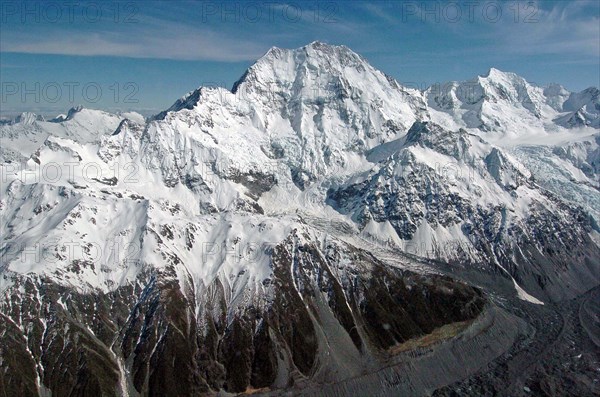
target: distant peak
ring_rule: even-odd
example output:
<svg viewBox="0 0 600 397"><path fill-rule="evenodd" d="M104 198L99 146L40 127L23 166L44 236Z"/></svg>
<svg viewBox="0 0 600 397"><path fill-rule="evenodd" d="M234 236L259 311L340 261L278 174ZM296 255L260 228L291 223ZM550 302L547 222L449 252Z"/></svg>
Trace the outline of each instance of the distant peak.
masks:
<svg viewBox="0 0 600 397"><path fill-rule="evenodd" d="M587 94L588 94L594 97L598 97L600 94L600 90L596 87L592 87L589 87L582 91L582 93Z"/></svg>
<svg viewBox="0 0 600 397"><path fill-rule="evenodd" d="M552 83L545 87L544 90L544 95L549 96L558 96L562 95L565 96L571 93L562 86L562 85L556 83Z"/></svg>
<svg viewBox="0 0 600 397"><path fill-rule="evenodd" d="M161 120L165 118L168 113L173 112L177 112L181 110L186 109L190 110L194 108L201 98L204 87L200 87L195 90L189 92L185 95L176 101L171 107L164 111L150 118L152 120Z"/></svg>
<svg viewBox="0 0 600 397"><path fill-rule="evenodd" d="M486 76L482 76L489 79L508 79L512 80L516 79L523 80L525 79L513 72L506 72L493 67L491 67L488 71Z"/></svg>
<svg viewBox="0 0 600 397"><path fill-rule="evenodd" d="M66 120L67 120L67 115L63 114L60 114L50 120L49 121L49 122L58 123L62 122Z"/></svg>
<svg viewBox="0 0 600 397"><path fill-rule="evenodd" d="M43 116L30 112L23 112L15 118L14 122L16 123L20 123L29 125L32 124L37 121L45 121L43 117Z"/></svg>
<svg viewBox="0 0 600 397"><path fill-rule="evenodd" d="M565 87L560 84L556 83L551 83L546 86L546 88L547 90L552 91L560 91L565 90Z"/></svg>
<svg viewBox="0 0 600 397"><path fill-rule="evenodd" d="M75 106L68 110L67 119L72 119L73 116L77 113L81 112L84 108L82 105L79 105Z"/></svg>
<svg viewBox="0 0 600 397"><path fill-rule="evenodd" d="M493 67L490 67L487 73L488 78L489 77L495 75L503 75L506 73L501 70Z"/></svg>
<svg viewBox="0 0 600 397"><path fill-rule="evenodd" d="M325 45L329 45L321 41L317 40L316 40L311 42L306 46L313 47L317 47Z"/></svg>

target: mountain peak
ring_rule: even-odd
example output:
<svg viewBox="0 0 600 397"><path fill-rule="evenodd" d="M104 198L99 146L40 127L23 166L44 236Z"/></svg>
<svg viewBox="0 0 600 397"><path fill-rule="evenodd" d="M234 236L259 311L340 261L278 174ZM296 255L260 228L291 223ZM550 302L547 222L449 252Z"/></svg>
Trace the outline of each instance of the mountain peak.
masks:
<svg viewBox="0 0 600 397"><path fill-rule="evenodd" d="M260 62L261 59L275 57L282 53L297 52L303 52L308 55L312 55L316 53L324 53L333 55L337 53L342 53L351 54L360 58L363 58L348 47L344 45L340 45L330 44L317 40L298 48L291 49L274 46L272 47L261 57L256 62Z"/></svg>
<svg viewBox="0 0 600 397"><path fill-rule="evenodd" d="M329 53L340 52L348 53L361 57L353 51L348 47L344 45L339 45L331 44L316 40L301 48L309 49L314 51L325 52Z"/></svg>
<svg viewBox="0 0 600 397"><path fill-rule="evenodd" d="M490 67L487 73L486 77L503 76L504 76L508 74L513 74L515 73L505 72L503 71L494 67Z"/></svg>
<svg viewBox="0 0 600 397"><path fill-rule="evenodd" d="M482 76L483 79L488 81L493 82L504 85L522 85L527 84L527 81L521 76L513 72L506 72L493 67L491 67L485 76Z"/></svg>
<svg viewBox="0 0 600 397"><path fill-rule="evenodd" d="M600 92L599 88L592 86L587 88L580 93L585 94L586 94L593 98L594 99L598 98L600 96Z"/></svg>
<svg viewBox="0 0 600 397"><path fill-rule="evenodd" d="M177 112L184 109L193 109L200 99L202 93L203 87L200 87L196 89L189 92L177 100L172 106L165 110L150 118L150 119L155 120L159 120L164 119L167 114L171 112Z"/></svg>
<svg viewBox="0 0 600 397"><path fill-rule="evenodd" d="M80 112L85 108L81 105L76 105L78 106L75 106L70 109L69 110L66 118L67 120L72 119L75 114Z"/></svg>
<svg viewBox="0 0 600 397"><path fill-rule="evenodd" d="M45 121L43 117L43 116L30 112L23 112L15 118L14 123L20 123L26 125L30 125L37 121Z"/></svg>
<svg viewBox="0 0 600 397"><path fill-rule="evenodd" d="M287 49L276 47L272 47L248 69L240 79L233 85L232 92L237 92L240 86L244 83L254 84L258 82L269 83L276 81L285 81L290 83L298 78L298 73L315 73L319 75L338 75L343 74L345 68L353 68L360 72L372 68L364 58L345 46L328 44L318 41L314 41L304 46L293 49Z"/></svg>
<svg viewBox="0 0 600 397"><path fill-rule="evenodd" d="M549 96L565 95L569 95L570 93L565 87L559 84L555 83L551 83L544 88L544 95Z"/></svg>
<svg viewBox="0 0 600 397"><path fill-rule="evenodd" d="M342 47L340 46L332 45L321 41L319 40L315 40L304 46L307 47L314 47L312 48L324 46L337 47Z"/></svg>

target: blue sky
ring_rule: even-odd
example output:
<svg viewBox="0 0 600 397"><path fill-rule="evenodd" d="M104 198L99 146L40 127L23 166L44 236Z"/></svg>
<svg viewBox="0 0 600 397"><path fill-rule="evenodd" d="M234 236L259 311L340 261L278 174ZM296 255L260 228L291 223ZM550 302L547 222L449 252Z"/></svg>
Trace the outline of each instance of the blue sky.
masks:
<svg viewBox="0 0 600 397"><path fill-rule="evenodd" d="M557 82L574 91L600 85L600 1L538 1L530 2L474 0L453 2L437 1L315 1L278 3L269 1L228 2L170 1L94 1L47 0L43 2L2 1L0 11L0 81L2 85L1 114L5 116L28 110L51 116L78 104L106 110L137 110L147 115L163 110L187 92L202 85L222 85L229 88L253 62L272 46L296 48L315 40L346 45L367 58L373 65L408 86L419 88L452 80L464 80L486 72L491 67L514 72L539 85Z"/></svg>

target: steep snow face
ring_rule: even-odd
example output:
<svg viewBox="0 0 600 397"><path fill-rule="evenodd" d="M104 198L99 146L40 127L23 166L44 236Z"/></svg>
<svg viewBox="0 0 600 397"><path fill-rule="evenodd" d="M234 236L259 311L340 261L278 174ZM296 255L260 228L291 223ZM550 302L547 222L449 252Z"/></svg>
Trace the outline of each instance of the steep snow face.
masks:
<svg viewBox="0 0 600 397"><path fill-rule="evenodd" d="M582 206L595 218L596 222L600 222L600 196L598 192L600 185L600 134L594 134L554 145L543 146L527 145L522 145L511 149L511 153L516 157L535 175L537 183L558 195L564 199Z"/></svg>
<svg viewBox="0 0 600 397"><path fill-rule="evenodd" d="M286 119L294 128L309 127L307 134L312 128L327 129L328 133L339 139L346 139L338 136L350 133L351 137L361 133L357 138L366 140L365 145L370 146L386 139L385 133L397 133L393 127L406 130L415 120L426 116L424 99L419 91L403 87L392 78L373 68L364 58L343 46L330 46L316 41L307 46L293 50L273 48L254 64L234 86L233 91L240 97L260 106L267 113L268 121L275 122L279 117ZM318 123L332 118L337 124L322 125ZM311 121L306 112L320 119ZM384 129L386 122L395 124Z"/></svg>
<svg viewBox="0 0 600 397"><path fill-rule="evenodd" d="M361 153L375 146L403 135L413 122L428 117L423 96L420 92L403 87L390 77L376 70L362 57L343 46L331 46L316 42L295 50L273 48L252 66L232 90L236 97L251 104L256 110L256 122L269 134L270 144L266 152L273 158L284 157L287 163L294 168L293 181L301 190L323 175L332 176L331 169L339 170L351 166L353 153Z"/></svg>
<svg viewBox="0 0 600 397"><path fill-rule="evenodd" d="M1 229L3 236L2 257L4 274L26 274L32 276L50 277L54 282L88 292L95 289L113 289L121 285L135 281L140 272L139 250L147 221L148 203L132 199L124 200L81 193L73 188L38 183L25 185L16 179L3 195L1 215L4 221ZM118 221L113 217L119 213Z"/></svg>
<svg viewBox="0 0 600 397"><path fill-rule="evenodd" d="M199 184L198 189L208 192L217 187L206 185L206 180L221 177L230 181L244 183L237 180L239 175L257 174L274 175L268 166L270 160L263 150L269 143L268 134L256 122L255 109L245 101L238 101L233 93L221 88L211 89L203 88L191 95L198 98L189 109L185 106L176 112L172 111L165 113L162 118L151 122L146 128L140 141L139 154L145 168L160 170L167 186L175 186L178 182L192 181Z"/></svg>
<svg viewBox="0 0 600 397"><path fill-rule="evenodd" d="M553 151L558 157L569 162L583 173L588 178L597 183L600 183L600 134L596 134L588 140L584 140L577 142L572 142L563 147L559 146L555 147Z"/></svg>
<svg viewBox="0 0 600 397"><path fill-rule="evenodd" d="M139 146L128 152L138 155L144 169L157 170L166 186L174 187L179 184L194 188L202 198L204 208L221 210L234 206L248 206L247 197L257 198L275 187L278 192L265 200L292 203L314 194L324 200L325 190L331 181L371 167L363 154L369 149L402 136L415 120L428 117L423 96L417 91L404 88L392 79L370 66L366 60L345 47L330 46L316 42L296 50L273 48L257 61L235 85L232 92L221 88L200 88L179 99L170 108L154 117L143 132ZM278 206L269 209L279 212Z"/></svg>

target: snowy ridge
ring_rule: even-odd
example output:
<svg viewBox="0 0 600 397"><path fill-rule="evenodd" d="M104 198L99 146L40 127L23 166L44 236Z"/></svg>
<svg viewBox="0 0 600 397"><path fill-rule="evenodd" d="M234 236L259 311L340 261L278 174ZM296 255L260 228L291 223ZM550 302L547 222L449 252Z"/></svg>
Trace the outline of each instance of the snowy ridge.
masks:
<svg viewBox="0 0 600 397"><path fill-rule="evenodd" d="M542 132L558 132L560 127L572 128L589 126L598 129L600 103L598 97L598 89L593 87L578 93L569 92L559 85L554 84L544 88L531 84L518 75L491 68L487 74L464 82L452 82L440 85L435 85L426 90L425 94L434 120L449 128L460 127L478 129L492 135L498 135L504 138L514 139L522 135L538 135Z"/></svg>
<svg viewBox="0 0 600 397"><path fill-rule="evenodd" d="M0 161L24 161L51 136L69 139L82 143L95 142L103 135L112 133L123 119L123 117L102 111L89 109L79 106L69 110L68 115L47 121L42 117L30 113L19 116L10 124L0 127L0 138L2 145L0 152ZM143 119L142 115L132 114L136 117Z"/></svg>

